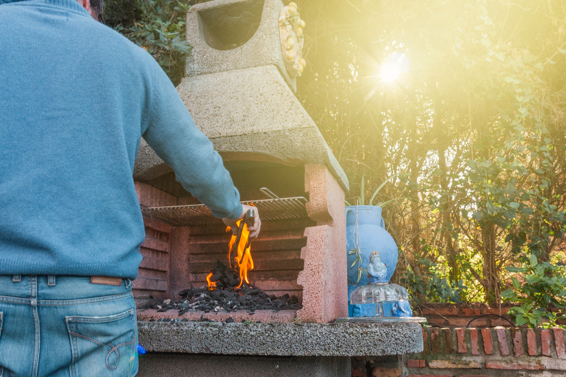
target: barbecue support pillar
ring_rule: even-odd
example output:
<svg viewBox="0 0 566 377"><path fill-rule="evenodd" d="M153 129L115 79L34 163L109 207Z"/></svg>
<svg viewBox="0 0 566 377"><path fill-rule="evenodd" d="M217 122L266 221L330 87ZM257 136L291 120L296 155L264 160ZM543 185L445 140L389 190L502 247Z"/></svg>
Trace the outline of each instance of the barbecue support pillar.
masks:
<svg viewBox="0 0 566 377"><path fill-rule="evenodd" d="M177 299L180 297L177 293L184 289L190 287L189 280L189 274L190 274L188 253L190 237L190 228L186 227L173 227L171 234L170 268L168 290L168 298Z"/></svg>
<svg viewBox="0 0 566 377"><path fill-rule="evenodd" d="M348 317L347 298L347 269L346 236L344 193L343 189L325 165L319 164L306 164L305 169L305 189L309 194L309 201L306 205L307 213L310 218L317 222L317 226L307 228L304 233L307 238L307 244L301 251L301 257L304 261L304 269L299 274L297 282L303 286L303 308L297 312L298 321L309 322L326 323L340 317Z"/></svg>
<svg viewBox="0 0 566 377"><path fill-rule="evenodd" d="M243 377L266 376L289 377L347 377L351 376L350 357L285 357L263 356L244 356L188 354L162 353L150 353L140 356L140 367L138 377L167 377L171 376L182 377Z"/></svg>

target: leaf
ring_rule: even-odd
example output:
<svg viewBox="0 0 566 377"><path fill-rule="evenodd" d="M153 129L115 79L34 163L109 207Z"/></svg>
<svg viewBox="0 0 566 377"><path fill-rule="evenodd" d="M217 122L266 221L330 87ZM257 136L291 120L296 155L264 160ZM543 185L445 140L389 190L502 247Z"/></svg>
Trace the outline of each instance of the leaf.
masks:
<svg viewBox="0 0 566 377"><path fill-rule="evenodd" d="M523 272L523 269L519 267L510 266L505 269L509 272L517 273L519 272Z"/></svg>
<svg viewBox="0 0 566 377"><path fill-rule="evenodd" d="M517 209L520 207L520 203L516 202L510 202L509 204L512 208Z"/></svg>
<svg viewBox="0 0 566 377"><path fill-rule="evenodd" d="M358 271L358 275L356 283L357 285L361 279L362 275L362 271L360 268Z"/></svg>
<svg viewBox="0 0 566 377"><path fill-rule="evenodd" d="M359 254L351 265L350 268L353 268L358 261L359 259Z"/></svg>
<svg viewBox="0 0 566 377"><path fill-rule="evenodd" d="M359 251L356 249L350 249L348 253L348 255L351 255Z"/></svg>
<svg viewBox="0 0 566 377"><path fill-rule="evenodd" d="M530 265L533 269L536 265L537 267L538 261L537 257L533 254L531 254L530 259Z"/></svg>
<svg viewBox="0 0 566 377"><path fill-rule="evenodd" d="M504 62L505 60L505 55L501 52L496 53L495 55L500 61Z"/></svg>
<svg viewBox="0 0 566 377"><path fill-rule="evenodd" d="M369 205L372 205L373 201L375 198L377 194L385 185L388 182L394 178L398 177L401 173L399 173L389 177L376 189L371 198L369 202Z"/></svg>
<svg viewBox="0 0 566 377"><path fill-rule="evenodd" d="M490 48L491 46L491 41L489 39L483 38L482 38L481 42L485 47Z"/></svg>
<svg viewBox="0 0 566 377"><path fill-rule="evenodd" d="M528 207L524 207L523 209L522 207L522 212L527 215L532 215L534 214L534 210Z"/></svg>
<svg viewBox="0 0 566 377"><path fill-rule="evenodd" d="M514 291L510 289L507 290L501 293L501 297L508 299L512 299L516 297L516 295Z"/></svg>
<svg viewBox="0 0 566 377"><path fill-rule="evenodd" d="M484 216L484 214L480 211L476 212L475 212L472 217L477 220L479 221L483 220Z"/></svg>

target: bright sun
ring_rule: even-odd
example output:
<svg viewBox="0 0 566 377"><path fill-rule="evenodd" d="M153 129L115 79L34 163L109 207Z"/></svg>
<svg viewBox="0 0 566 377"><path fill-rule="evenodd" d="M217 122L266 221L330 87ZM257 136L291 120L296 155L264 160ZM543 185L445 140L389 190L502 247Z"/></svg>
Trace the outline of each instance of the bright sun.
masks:
<svg viewBox="0 0 566 377"><path fill-rule="evenodd" d="M383 82L392 82L399 76L401 72L401 67L400 69L399 64L391 63L385 63L381 68L381 72L379 76Z"/></svg>

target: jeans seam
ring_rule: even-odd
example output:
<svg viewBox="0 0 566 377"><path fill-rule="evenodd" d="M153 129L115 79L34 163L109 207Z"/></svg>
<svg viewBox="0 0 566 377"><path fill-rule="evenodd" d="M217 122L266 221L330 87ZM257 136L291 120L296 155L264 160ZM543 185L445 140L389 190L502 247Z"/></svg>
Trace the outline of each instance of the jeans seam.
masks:
<svg viewBox="0 0 566 377"><path fill-rule="evenodd" d="M3 312L0 312L0 340L1 340L3 325ZM4 367L2 366L0 366L0 377L2 377L4 374Z"/></svg>
<svg viewBox="0 0 566 377"><path fill-rule="evenodd" d="M130 297L131 292L124 293L106 296L102 296L94 298L83 299L69 300L37 300L37 306L67 306L89 304L102 302L106 301L117 300ZM31 299L22 298L6 296L0 296L0 302L22 304L26 304L31 305Z"/></svg>
<svg viewBox="0 0 566 377"><path fill-rule="evenodd" d="M127 317L128 316L133 317L133 308L119 314L109 316L105 316L96 318L80 316L70 316L66 317L66 321L72 321L76 323L98 323L113 322Z"/></svg>
<svg viewBox="0 0 566 377"><path fill-rule="evenodd" d="M78 345L74 343L76 339L70 334L74 331L71 330L71 325L69 321L66 321L67 330L68 330L69 339L71 347L71 363L69 366L69 373L71 377L76 377L75 363L77 359L77 357L75 353L75 349L79 350L78 349Z"/></svg>

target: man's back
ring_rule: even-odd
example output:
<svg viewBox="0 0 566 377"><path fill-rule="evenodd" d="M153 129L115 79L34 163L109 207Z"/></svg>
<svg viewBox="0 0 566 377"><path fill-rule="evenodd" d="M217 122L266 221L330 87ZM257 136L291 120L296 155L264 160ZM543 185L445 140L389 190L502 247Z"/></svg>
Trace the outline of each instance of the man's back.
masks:
<svg viewBox="0 0 566 377"><path fill-rule="evenodd" d="M0 0L0 297L0 330L0 376L44 376L63 377L86 376L134 376L137 372L135 303L131 291L141 258L139 247L144 237L144 227L132 176L134 162L142 135L164 161L175 171L178 182L232 227L245 212L239 201L239 194L210 141L196 127L172 84L153 58L143 50L92 18L101 8L90 4L98 0ZM260 224L257 216L253 231L258 233Z"/></svg>
<svg viewBox="0 0 566 377"><path fill-rule="evenodd" d="M237 192L208 140L196 129L172 85L151 56L109 28L97 22L74 0L33 0L2 4L5 0L0 2L0 274L37 274L136 277L141 257L138 250L144 238L143 222L132 178L132 172L141 134L176 171L182 184L220 216L236 218L241 210ZM185 167L192 157L197 167ZM210 180L207 187L200 187L206 178ZM187 155L179 156L177 152L185 150ZM188 168L180 178L178 172Z"/></svg>

